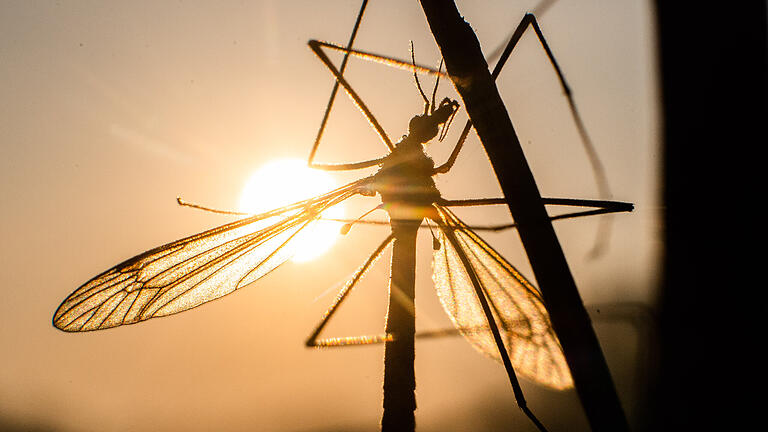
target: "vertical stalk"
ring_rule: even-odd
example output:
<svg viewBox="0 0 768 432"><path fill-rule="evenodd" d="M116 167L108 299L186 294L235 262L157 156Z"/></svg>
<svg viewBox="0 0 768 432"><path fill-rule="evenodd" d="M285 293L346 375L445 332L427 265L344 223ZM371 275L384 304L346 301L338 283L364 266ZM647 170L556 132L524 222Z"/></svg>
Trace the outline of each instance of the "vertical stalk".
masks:
<svg viewBox="0 0 768 432"><path fill-rule="evenodd" d="M489 70L476 36L452 2L436 0L420 0L432 33L444 57L447 70L466 107L468 113L486 151L512 214L551 319L553 327L560 341L583 408L593 430L616 432L628 430L628 425L599 344L547 212L515 131Z"/></svg>
<svg viewBox="0 0 768 432"><path fill-rule="evenodd" d="M389 293L389 303L386 324L386 332L394 337L385 343L384 370L382 431L387 432L413 431L415 427L414 411L416 407L415 394L415 374L414 370L415 350L414 344L415 332L415 250L417 233L420 221L410 220L392 220L391 224L394 236Z"/></svg>

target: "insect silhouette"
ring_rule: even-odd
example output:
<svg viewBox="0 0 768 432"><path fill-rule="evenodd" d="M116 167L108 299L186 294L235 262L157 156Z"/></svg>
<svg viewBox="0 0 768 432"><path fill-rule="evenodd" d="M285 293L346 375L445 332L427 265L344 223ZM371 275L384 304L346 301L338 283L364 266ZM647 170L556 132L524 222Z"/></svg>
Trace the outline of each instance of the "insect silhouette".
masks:
<svg viewBox="0 0 768 432"><path fill-rule="evenodd" d="M435 138L442 142L460 104L447 97L436 103L439 79L446 76L439 66L437 70L417 65L412 49L410 62L352 49L367 1L363 2L347 47L311 40L308 45L337 79L308 161L312 167L327 170L350 170L378 166L378 172L316 197L244 218L150 250L129 259L92 278L67 297L53 314L53 326L68 332L94 331L125 325L182 312L224 296L263 277L291 257L291 244L300 232L319 219L326 210L354 196L381 196L381 207L389 214L392 231L345 285L306 342L309 347L332 347L378 343L385 343L384 411L383 428L405 424L412 429L414 404L413 341L415 334L413 302L413 275L416 233L425 223L433 234L434 284L442 304L455 327L477 350L504 363L519 405L540 429L545 429L526 406L515 372L541 384L559 390L574 385L539 291L522 274L449 209L454 206L503 204L503 199L444 200L434 183L433 177L450 171L472 126L468 122L446 163L436 166L423 148ZM410 119L408 133L394 144L361 98L342 75L350 55L411 70L424 102L424 111ZM390 301L385 332L380 335L320 339L321 332L359 280L390 244L393 249ZM340 85L374 128L391 153L380 159L333 165L316 164L313 160ZM617 202L545 198L547 204L584 206L596 209L553 217L555 219L628 210L631 206ZM436 76L431 98L422 90L417 72ZM328 49L345 53L340 67L336 67L322 50ZM524 30L534 20L530 14L518 28ZM363 220L355 220L345 225L345 230ZM514 225L491 227L491 229L510 228Z"/></svg>

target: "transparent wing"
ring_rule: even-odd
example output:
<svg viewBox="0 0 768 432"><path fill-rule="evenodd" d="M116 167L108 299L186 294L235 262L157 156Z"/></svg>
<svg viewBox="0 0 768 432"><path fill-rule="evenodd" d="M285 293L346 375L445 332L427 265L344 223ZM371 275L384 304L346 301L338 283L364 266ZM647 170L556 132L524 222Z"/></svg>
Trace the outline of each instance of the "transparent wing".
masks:
<svg viewBox="0 0 768 432"><path fill-rule="evenodd" d="M441 218L439 238L441 247L433 253L433 279L441 302L456 328L479 351L500 361L500 355L473 287L468 271L463 265L458 252L443 231L448 229L454 232L459 246L468 259L481 285L498 325L512 363L516 372L540 384L557 389L566 389L574 385L559 343L550 323L550 319L536 288L509 263L446 208L436 206Z"/></svg>
<svg viewBox="0 0 768 432"><path fill-rule="evenodd" d="M367 179L363 179L316 198L287 206L277 210L245 218L150 250L119 264L85 283L65 299L54 314L53 325L59 329L72 332L105 329L181 312L226 295L260 278L287 260L292 254L290 243L298 232L318 217L326 209L352 196Z"/></svg>

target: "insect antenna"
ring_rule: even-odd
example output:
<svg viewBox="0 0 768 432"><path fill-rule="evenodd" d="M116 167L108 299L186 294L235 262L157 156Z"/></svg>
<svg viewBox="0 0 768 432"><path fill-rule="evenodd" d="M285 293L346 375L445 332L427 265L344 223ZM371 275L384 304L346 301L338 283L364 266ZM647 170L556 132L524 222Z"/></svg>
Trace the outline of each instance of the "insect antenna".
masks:
<svg viewBox="0 0 768 432"><path fill-rule="evenodd" d="M430 102L422 88L416 71L416 67L413 41L410 41L410 51L413 68L413 75L418 89L421 95L425 105L424 108L424 114L428 114L430 107ZM434 110L434 106L432 106L432 110Z"/></svg>
<svg viewBox="0 0 768 432"><path fill-rule="evenodd" d="M441 58L438 69L438 73L436 79L432 94L431 105L431 112L433 113L435 109L436 105L436 95L439 83L440 75L442 71L443 62L443 58Z"/></svg>

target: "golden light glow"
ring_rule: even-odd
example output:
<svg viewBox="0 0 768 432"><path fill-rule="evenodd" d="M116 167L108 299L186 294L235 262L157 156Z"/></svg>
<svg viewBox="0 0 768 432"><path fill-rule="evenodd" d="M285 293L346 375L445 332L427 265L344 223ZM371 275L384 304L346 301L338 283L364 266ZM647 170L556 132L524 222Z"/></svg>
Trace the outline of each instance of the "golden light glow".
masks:
<svg viewBox="0 0 768 432"><path fill-rule="evenodd" d="M278 159L264 165L252 174L242 191L239 206L241 211L254 214L268 211L289 204L316 196L332 190L338 186L335 180L325 172L308 168L305 161L298 159ZM292 260L296 262L303 262L311 260L325 253L336 242L342 223L333 221L321 220L312 223L298 234L296 239L290 243L294 253ZM342 203L323 212L324 218L344 218L345 212Z"/></svg>

